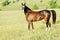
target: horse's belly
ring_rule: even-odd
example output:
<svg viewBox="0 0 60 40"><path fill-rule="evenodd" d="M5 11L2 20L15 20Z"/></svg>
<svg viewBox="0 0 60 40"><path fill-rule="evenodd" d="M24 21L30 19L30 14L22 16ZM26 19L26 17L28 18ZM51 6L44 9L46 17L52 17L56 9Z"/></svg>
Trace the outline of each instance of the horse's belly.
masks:
<svg viewBox="0 0 60 40"><path fill-rule="evenodd" d="M34 15L29 15L28 17L28 21L37 21L37 17Z"/></svg>
<svg viewBox="0 0 60 40"><path fill-rule="evenodd" d="M29 20L33 20L34 18L35 17L31 15L31 17L29 14L28 19Z"/></svg>
<svg viewBox="0 0 60 40"><path fill-rule="evenodd" d="M28 21L39 21L45 18L43 17L45 16L37 15L39 16L35 15L37 16L33 15L29 15L28 17Z"/></svg>

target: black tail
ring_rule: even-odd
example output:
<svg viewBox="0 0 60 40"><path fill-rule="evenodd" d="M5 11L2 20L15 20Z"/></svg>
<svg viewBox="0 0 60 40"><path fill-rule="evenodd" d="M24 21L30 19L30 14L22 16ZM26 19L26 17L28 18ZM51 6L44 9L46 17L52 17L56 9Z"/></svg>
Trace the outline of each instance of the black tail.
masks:
<svg viewBox="0 0 60 40"><path fill-rule="evenodd" d="M57 23L56 22L56 11L55 10L51 10L52 14L53 24Z"/></svg>

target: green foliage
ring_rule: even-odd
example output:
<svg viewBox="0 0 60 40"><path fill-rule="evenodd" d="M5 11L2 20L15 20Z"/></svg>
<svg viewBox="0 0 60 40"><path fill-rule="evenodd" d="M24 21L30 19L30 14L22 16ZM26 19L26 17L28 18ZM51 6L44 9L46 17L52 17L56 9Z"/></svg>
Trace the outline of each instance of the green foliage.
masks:
<svg viewBox="0 0 60 40"><path fill-rule="evenodd" d="M3 10L1 9L0 9L1 12Z"/></svg>
<svg viewBox="0 0 60 40"><path fill-rule="evenodd" d="M43 2L43 0L40 0L40 2Z"/></svg>
<svg viewBox="0 0 60 40"><path fill-rule="evenodd" d="M59 4L58 6L57 4L57 8L60 8Z"/></svg>
<svg viewBox="0 0 60 40"><path fill-rule="evenodd" d="M34 4L32 9L36 9L35 10L39 9L37 5L35 4Z"/></svg>
<svg viewBox="0 0 60 40"><path fill-rule="evenodd" d="M15 3L15 1L12 2Z"/></svg>
<svg viewBox="0 0 60 40"><path fill-rule="evenodd" d="M22 2L26 2L27 6L30 6L32 9L37 10L37 9L50 9L50 8L53 9L53 8L60 8L59 2L57 1L57 3L56 3L56 0L50 0L50 1L49 0L37 0L36 4L35 1L29 1L29 0L5 0L5 1L3 1L2 3L0 3L0 5L1 7L0 8L2 8L2 10L16 10L17 9L17 10L20 10L21 9L21 5L20 5ZM9 5L8 7L7 5ZM5 7L6 5L7 7ZM10 1L12 1L10 2ZM11 3L11 4L10 4ZM9 4L10 4L10 5ZM30 4L31 4L31 5ZM20 9L19 9L20 8Z"/></svg>
<svg viewBox="0 0 60 40"><path fill-rule="evenodd" d="M16 1L19 2L19 0Z"/></svg>
<svg viewBox="0 0 60 40"><path fill-rule="evenodd" d="M56 8L57 6L57 5L56 1L52 0L49 2L49 7L52 8Z"/></svg>
<svg viewBox="0 0 60 40"><path fill-rule="evenodd" d="M10 4L11 3L7 0L3 2L2 5L2 6L6 6Z"/></svg>
<svg viewBox="0 0 60 40"><path fill-rule="evenodd" d="M57 23L58 25L60 22L60 20L58 20Z"/></svg>

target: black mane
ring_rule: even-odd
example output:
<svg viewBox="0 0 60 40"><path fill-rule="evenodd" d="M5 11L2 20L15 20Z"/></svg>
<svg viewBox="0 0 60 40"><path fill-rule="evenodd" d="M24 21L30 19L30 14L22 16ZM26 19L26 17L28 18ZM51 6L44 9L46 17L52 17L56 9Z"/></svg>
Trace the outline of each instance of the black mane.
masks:
<svg viewBox="0 0 60 40"><path fill-rule="evenodd" d="M28 10L32 10L26 6L25 5L24 11L25 15L28 11Z"/></svg>

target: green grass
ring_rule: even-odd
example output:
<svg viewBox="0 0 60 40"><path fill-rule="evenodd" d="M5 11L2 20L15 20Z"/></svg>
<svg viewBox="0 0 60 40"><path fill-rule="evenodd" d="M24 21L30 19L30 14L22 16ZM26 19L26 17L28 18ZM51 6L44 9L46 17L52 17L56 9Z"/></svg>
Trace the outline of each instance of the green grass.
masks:
<svg viewBox="0 0 60 40"><path fill-rule="evenodd" d="M58 23L54 25L52 24L51 30L49 31L44 30L46 29L45 23L42 21L34 22L34 33L32 29L28 32L28 29L27 25L28 25L26 21L25 16L23 12L24 11L0 11L0 40L60 40L60 23ZM57 21L60 20L59 17L60 19L60 10L56 10L57 14Z"/></svg>

